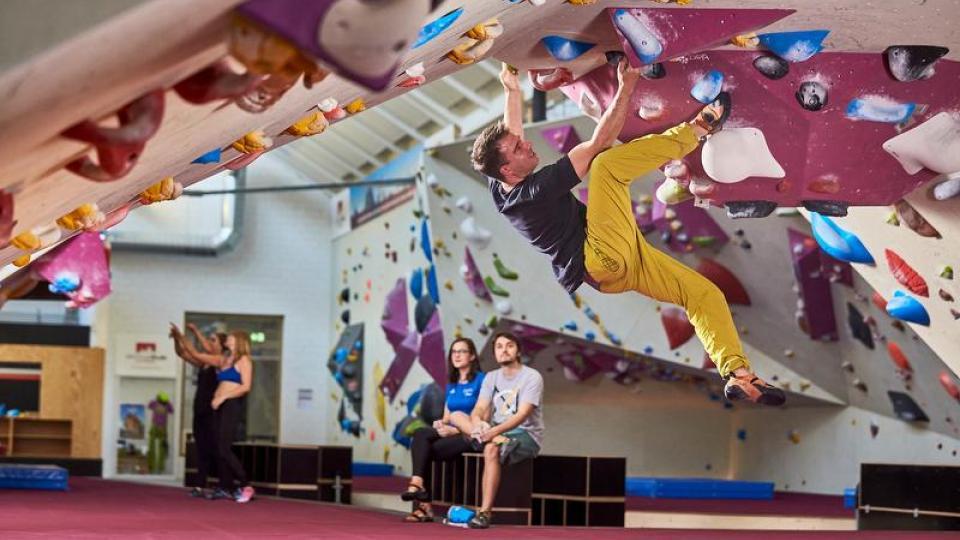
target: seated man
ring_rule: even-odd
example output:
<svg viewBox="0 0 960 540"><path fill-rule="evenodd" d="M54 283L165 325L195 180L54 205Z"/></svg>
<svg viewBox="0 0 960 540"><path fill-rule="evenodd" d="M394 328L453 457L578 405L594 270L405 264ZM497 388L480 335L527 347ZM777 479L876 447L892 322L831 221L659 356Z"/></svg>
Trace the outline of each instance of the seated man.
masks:
<svg viewBox="0 0 960 540"><path fill-rule="evenodd" d="M499 369L487 373L482 384L478 401L471 414L472 436L483 446L484 468L482 483L482 501L479 511L469 524L470 528L489 528L492 508L499 485L502 464L511 464L532 458L539 454L542 443L544 428L541 411L543 388L543 379L539 372L520 363L521 347L518 338L511 333L501 332L494 337L494 353Z"/></svg>
<svg viewBox="0 0 960 540"><path fill-rule="evenodd" d="M782 405L786 399L783 391L756 377L744 352L723 293L703 276L649 245L637 227L629 189L632 181L672 160L679 159L696 149L699 141L721 129L731 109L730 95L723 92L692 119L661 134L647 135L614 147L614 142L622 130L640 71L629 67L622 58L618 67L618 88L613 100L597 124L591 139L577 146L557 162L537 170L539 159L530 142L524 140L521 122L522 98L516 74L505 65L500 76L507 97L503 121L485 129L476 139L471 158L475 169L487 176L491 194L498 211L541 252L550 255L557 280L571 294L584 282L604 293L636 291L653 299L682 306L702 343L726 383L724 393L728 400L747 400L768 405ZM586 206L569 192L590 170L588 202Z"/></svg>

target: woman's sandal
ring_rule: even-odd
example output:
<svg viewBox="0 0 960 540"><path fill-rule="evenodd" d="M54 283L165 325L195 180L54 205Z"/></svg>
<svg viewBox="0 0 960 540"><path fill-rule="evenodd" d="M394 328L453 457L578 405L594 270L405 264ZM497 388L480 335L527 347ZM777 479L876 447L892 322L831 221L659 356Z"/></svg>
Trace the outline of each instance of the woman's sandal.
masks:
<svg viewBox="0 0 960 540"><path fill-rule="evenodd" d="M692 122L705 131L707 135L711 135L721 130L723 125L729 116L732 106L731 97L728 92L720 92L715 100L701 110ZM718 108L720 109L719 117L716 112Z"/></svg>
<svg viewBox="0 0 960 540"><path fill-rule="evenodd" d="M404 501L417 501L426 502L430 501L430 496L428 492L420 486L413 484L409 486L417 489L414 491L407 491L401 494L401 499Z"/></svg>
<svg viewBox="0 0 960 540"><path fill-rule="evenodd" d="M434 521L432 510L428 504L423 502L414 502L412 511L404 517L404 522L413 523L425 523Z"/></svg>

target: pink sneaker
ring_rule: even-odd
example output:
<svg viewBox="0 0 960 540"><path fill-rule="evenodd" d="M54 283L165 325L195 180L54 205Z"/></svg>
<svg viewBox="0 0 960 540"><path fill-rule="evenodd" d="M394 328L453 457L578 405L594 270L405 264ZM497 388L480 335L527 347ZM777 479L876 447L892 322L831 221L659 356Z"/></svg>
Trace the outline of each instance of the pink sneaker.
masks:
<svg viewBox="0 0 960 540"><path fill-rule="evenodd" d="M235 501L242 504L250 501L254 498L255 492L254 488L250 486L247 486L241 489Z"/></svg>

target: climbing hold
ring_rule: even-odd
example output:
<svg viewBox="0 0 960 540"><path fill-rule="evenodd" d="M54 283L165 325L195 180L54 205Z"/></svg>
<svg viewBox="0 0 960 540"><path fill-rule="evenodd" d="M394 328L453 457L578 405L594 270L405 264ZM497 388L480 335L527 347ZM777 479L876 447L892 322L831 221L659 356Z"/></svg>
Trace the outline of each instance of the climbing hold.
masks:
<svg viewBox="0 0 960 540"><path fill-rule="evenodd" d="M889 355L894 364L900 369L907 372L912 372L913 368L905 355L897 343L889 341L887 345Z"/></svg>
<svg viewBox="0 0 960 540"><path fill-rule="evenodd" d="M286 132L291 135L296 136L312 136L323 132L329 124L326 118L321 111L317 110L308 113L292 125L287 128Z"/></svg>
<svg viewBox="0 0 960 540"><path fill-rule="evenodd" d="M946 176L948 179L934 186L931 191L933 198L939 201L947 200L960 195L960 173L954 173Z"/></svg>
<svg viewBox="0 0 960 540"><path fill-rule="evenodd" d="M494 253L494 266L499 276L504 279L509 280L514 280L518 279L518 274L514 271L505 266L501 259Z"/></svg>
<svg viewBox="0 0 960 540"><path fill-rule="evenodd" d="M503 299L496 301L494 306L496 310L499 314L503 316L507 316L511 314L513 308L511 302L508 300Z"/></svg>
<svg viewBox="0 0 960 540"><path fill-rule="evenodd" d="M641 66L640 71L641 76L645 79L652 80L660 79L666 76L666 71L663 63L654 63L652 64L648 64Z"/></svg>
<svg viewBox="0 0 960 540"><path fill-rule="evenodd" d="M589 330L585 332L585 338L589 341L595 341L596 337L596 336L595 332Z"/></svg>
<svg viewBox="0 0 960 540"><path fill-rule="evenodd" d="M938 293L941 299L947 302L953 302L954 300L953 296L948 292L943 289L939 289Z"/></svg>
<svg viewBox="0 0 960 540"><path fill-rule="evenodd" d="M505 297L509 297L509 292L502 288L495 282L491 276L484 276L484 283L487 287L488 291L494 295Z"/></svg>
<svg viewBox="0 0 960 540"><path fill-rule="evenodd" d="M796 99L804 109L811 111L819 111L827 104L828 96L828 91L826 86L816 81L804 81L795 94Z"/></svg>
<svg viewBox="0 0 960 540"><path fill-rule="evenodd" d="M829 33L829 29L804 31L770 33L758 34L759 44L786 61L794 63L805 61L822 50L822 42Z"/></svg>
<svg viewBox="0 0 960 540"><path fill-rule="evenodd" d="M468 247L465 247L464 262L461 268L461 274L468 288L476 297L490 302L492 299L483 279Z"/></svg>
<svg viewBox="0 0 960 540"><path fill-rule="evenodd" d="M789 63L779 57L771 55L764 55L756 58L753 62L753 66L763 75L769 79L774 80L783 78L789 71Z"/></svg>
<svg viewBox="0 0 960 540"><path fill-rule="evenodd" d="M619 32L627 41L642 64L651 64L663 53L663 46L657 36L649 30L641 19L640 13L633 9L615 9L612 16L614 24Z"/></svg>
<svg viewBox="0 0 960 540"><path fill-rule="evenodd" d="M350 313L349 309L347 309L342 311L340 315L340 320L344 323L342 324L349 325L350 323Z"/></svg>
<svg viewBox="0 0 960 540"><path fill-rule="evenodd" d="M472 203L469 198L465 196L461 196L455 201L455 206L461 210L467 213L472 213L473 208Z"/></svg>
<svg viewBox="0 0 960 540"><path fill-rule="evenodd" d="M425 74L425 69L423 62L419 62L407 68L404 72L407 77L397 84L398 87L405 88L412 88L420 86L426 82Z"/></svg>
<svg viewBox="0 0 960 540"><path fill-rule="evenodd" d="M56 223L61 227L69 231L86 230L98 230L105 220L105 216L99 209L96 203L88 203L82 205L71 212L57 219Z"/></svg>
<svg viewBox="0 0 960 540"><path fill-rule="evenodd" d="M754 31L749 33L735 36L730 39L730 43L735 46L742 48L757 48L759 45L759 39Z"/></svg>
<svg viewBox="0 0 960 540"><path fill-rule="evenodd" d="M642 94L638 107L637 114L641 119L648 121L655 121L661 118L665 112L665 105L662 99L657 95L651 92L646 92Z"/></svg>
<svg viewBox="0 0 960 540"><path fill-rule="evenodd" d="M887 67L891 75L896 79L903 82L908 82L931 77L934 73L933 65L950 50L944 47L916 45L889 46L884 52Z"/></svg>
<svg viewBox="0 0 960 540"><path fill-rule="evenodd" d="M348 303L350 299L350 291L349 287L344 287L340 292L338 299L338 304Z"/></svg>
<svg viewBox="0 0 960 540"><path fill-rule="evenodd" d="M847 360L846 360L841 363L841 368L845 371L849 372L850 373L854 373L855 369L853 363Z"/></svg>
<svg viewBox="0 0 960 540"><path fill-rule="evenodd" d="M576 322L571 320L572 321L567 321L563 326L563 328L568 330L571 331L576 331L578 330L578 326Z"/></svg>
<svg viewBox="0 0 960 540"><path fill-rule="evenodd" d="M460 225L460 232L469 243L478 249L485 249L492 239L492 233L478 225L474 217L470 216L462 221Z"/></svg>
<svg viewBox="0 0 960 540"><path fill-rule="evenodd" d="M219 163L221 156L221 148L216 148L200 156L190 163L199 164Z"/></svg>
<svg viewBox="0 0 960 540"><path fill-rule="evenodd" d="M469 65L483 57L492 48L495 39L503 33L503 27L495 18L476 25L464 34L460 43L447 53L446 57L458 65Z"/></svg>
<svg viewBox="0 0 960 540"><path fill-rule="evenodd" d="M563 62L571 61L577 58L594 47L597 44L583 42L554 35L548 35L541 39L541 42L551 56L557 60Z"/></svg>
<svg viewBox="0 0 960 540"><path fill-rule="evenodd" d="M777 203L772 201L761 201L727 201L725 205L727 216L733 219L750 218L762 218L767 216L774 212L777 208ZM698 197L700 194L692 190Z"/></svg>
<svg viewBox="0 0 960 540"><path fill-rule="evenodd" d="M365 101L361 98L357 98L346 105L345 110L347 113L353 115L362 112L366 109Z"/></svg>
<svg viewBox="0 0 960 540"><path fill-rule="evenodd" d="M694 196L688 189L674 178L668 177L656 188L655 195L658 200L665 204L670 205L678 204L690 199Z"/></svg>
<svg viewBox="0 0 960 540"><path fill-rule="evenodd" d="M959 311L955 309L951 308L950 311L951 314L955 321L956 320L960 320L960 311Z"/></svg>
<svg viewBox="0 0 960 540"><path fill-rule="evenodd" d="M884 142L882 148L900 162L906 172L912 175L925 168L941 174L949 174L960 171L960 137L952 135L960 131L960 116L946 112L941 112L917 126Z"/></svg>
<svg viewBox="0 0 960 540"><path fill-rule="evenodd" d="M719 263L711 259L703 257L696 269L701 274L715 284L723 293L728 303L732 304L747 305L751 305L750 297L739 279L728 269Z"/></svg>
<svg viewBox="0 0 960 540"><path fill-rule="evenodd" d="M885 252L889 268L895 279L909 290L915 294L925 297L929 296L928 288L924 279L908 264L898 255L890 249L886 249Z"/></svg>
<svg viewBox="0 0 960 540"><path fill-rule="evenodd" d="M585 90L580 96L579 107L584 114L594 120L598 122L602 114L602 111L596 99L591 95L589 91Z"/></svg>
<svg viewBox="0 0 960 540"><path fill-rule="evenodd" d="M900 126L904 126L908 123L915 112L922 112L927 108L911 102L900 103L883 96L867 95L851 100L848 104L845 111L846 118L853 120L863 120L877 122L898 124Z"/></svg>
<svg viewBox="0 0 960 540"><path fill-rule="evenodd" d="M91 120L84 120L63 131L61 135L66 138L90 144L96 148L99 164L85 153L67 164L65 168L71 172L96 182L107 182L116 180L128 174L136 164L148 141L159 129L164 113L164 90L155 88L127 104L114 113L119 122L119 127L104 127Z"/></svg>
<svg viewBox="0 0 960 540"><path fill-rule="evenodd" d="M952 280L954 276L953 270L950 265L943 265L938 268L938 273L940 277L948 280Z"/></svg>
<svg viewBox="0 0 960 540"><path fill-rule="evenodd" d="M319 102L317 106L323 114L326 119L330 122L336 121L344 118L347 114L346 110L340 106L337 100L331 97L328 97Z"/></svg>
<svg viewBox="0 0 960 540"><path fill-rule="evenodd" d="M737 430L737 436L738 440L743 441L745 441L747 437L747 433L746 430L741 428Z"/></svg>
<svg viewBox="0 0 960 540"><path fill-rule="evenodd" d="M873 304L881 310L884 311L886 310L887 302L880 293L875 291L871 296L871 300Z"/></svg>
<svg viewBox="0 0 960 540"><path fill-rule="evenodd" d="M410 49L416 49L432 40L448 29L463 13L463 8L461 7L447 13L423 26L420 30L417 38Z"/></svg>
<svg viewBox="0 0 960 540"><path fill-rule="evenodd" d="M833 220L812 211L811 216L811 227L813 236L820 248L830 256L841 261L854 263L875 264L875 260L857 236L839 227Z"/></svg>
<svg viewBox="0 0 960 540"><path fill-rule="evenodd" d="M879 432L879 425L873 420L871 420L869 426L869 430L871 437L872 438L876 438Z"/></svg>
<svg viewBox="0 0 960 540"><path fill-rule="evenodd" d="M272 145L272 139L267 137L263 130L254 130L249 132L239 139L232 143L232 148L244 154L249 154L267 149Z"/></svg>
<svg viewBox="0 0 960 540"><path fill-rule="evenodd" d="M893 296L887 304L886 309L888 314L897 319L925 326L930 326L930 320L929 315L921 303L912 297L901 291L896 291Z"/></svg>
<svg viewBox="0 0 960 540"><path fill-rule="evenodd" d="M139 194L139 202L144 206L159 202L177 199L183 193L183 186L172 177L167 177L149 187Z"/></svg>
<svg viewBox="0 0 960 540"><path fill-rule="evenodd" d="M440 304L439 287L437 276L436 267L432 264L426 271L425 278L428 293L435 304Z"/></svg>
<svg viewBox="0 0 960 540"><path fill-rule="evenodd" d="M960 401L960 389L949 373L946 371L942 371L939 375L939 380L945 391L953 398L958 401Z"/></svg>
<svg viewBox="0 0 960 540"><path fill-rule="evenodd" d="M575 80L571 71L564 67L556 67L547 69L532 69L527 71L532 84L536 89L545 92L556 89L571 83Z"/></svg>
<svg viewBox="0 0 960 540"><path fill-rule="evenodd" d="M856 378L851 381L851 385L855 388L865 393L868 393L868 388L866 384L858 378Z"/></svg>
<svg viewBox="0 0 960 540"><path fill-rule="evenodd" d="M691 96L698 101L705 104L710 104L715 100L722 90L724 78L723 74L717 70L713 70L701 76L695 83L690 92Z"/></svg>
<svg viewBox="0 0 960 540"><path fill-rule="evenodd" d="M669 345L671 350L675 349L681 346L691 339L695 335L695 330L693 326L690 322L685 311L679 307L669 306L661 309L661 322L667 335Z"/></svg>
<svg viewBox="0 0 960 540"><path fill-rule="evenodd" d="M788 439L794 444L799 444L801 439L799 431L795 429L792 429L788 434Z"/></svg>
<svg viewBox="0 0 960 540"><path fill-rule="evenodd" d="M900 222L897 213L895 209L891 209L888 213L887 217L885 221L887 223L894 226L899 226Z"/></svg>
<svg viewBox="0 0 960 540"><path fill-rule="evenodd" d="M444 282L444 286L447 290L452 291L455 289L451 280L448 280Z"/></svg>
<svg viewBox="0 0 960 540"><path fill-rule="evenodd" d="M422 268L415 268L411 273L409 280L409 287L411 295L414 299L419 299L423 294L424 274Z"/></svg>
<svg viewBox="0 0 960 540"><path fill-rule="evenodd" d="M865 321L863 315L858 311L854 305L848 302L847 304L848 312L848 325L854 338L858 340L871 350L874 349L874 344L871 330Z"/></svg>
<svg viewBox="0 0 960 540"><path fill-rule="evenodd" d="M895 208L898 215L901 220L906 223L909 228L921 236L926 237L941 238L940 233L909 203L905 199L895 202Z"/></svg>
<svg viewBox="0 0 960 540"><path fill-rule="evenodd" d="M720 131L708 138L702 149L701 158L704 170L710 178L721 183L735 183L754 176L760 177L781 178L785 177L785 171L771 153L761 130L754 128L729 128Z"/></svg>
<svg viewBox="0 0 960 540"><path fill-rule="evenodd" d="M791 349L786 349L783 351L783 355L787 358L792 358L795 356L795 352Z"/></svg>
<svg viewBox="0 0 960 540"><path fill-rule="evenodd" d="M423 333L427 327L436 310L436 304L430 295L422 295L417 301L414 311L415 326L418 332Z"/></svg>

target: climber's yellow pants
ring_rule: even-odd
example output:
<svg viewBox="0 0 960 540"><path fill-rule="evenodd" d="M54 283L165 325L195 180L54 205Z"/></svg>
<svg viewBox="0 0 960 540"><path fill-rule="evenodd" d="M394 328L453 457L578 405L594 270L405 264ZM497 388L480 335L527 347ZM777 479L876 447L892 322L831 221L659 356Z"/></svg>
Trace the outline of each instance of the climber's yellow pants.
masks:
<svg viewBox="0 0 960 540"><path fill-rule="evenodd" d="M659 134L648 135L604 151L593 160L590 170L587 212L587 236L584 247L586 271L601 291L607 293L635 291L659 301L673 303L684 308L700 340L723 377L739 367L749 367L724 296L717 286L700 274L648 244L638 229L629 192L630 182L670 160L682 158L699 145L691 125L682 124Z"/></svg>

